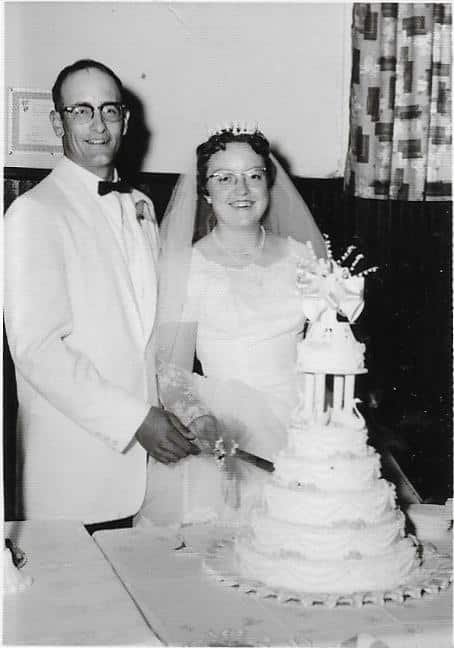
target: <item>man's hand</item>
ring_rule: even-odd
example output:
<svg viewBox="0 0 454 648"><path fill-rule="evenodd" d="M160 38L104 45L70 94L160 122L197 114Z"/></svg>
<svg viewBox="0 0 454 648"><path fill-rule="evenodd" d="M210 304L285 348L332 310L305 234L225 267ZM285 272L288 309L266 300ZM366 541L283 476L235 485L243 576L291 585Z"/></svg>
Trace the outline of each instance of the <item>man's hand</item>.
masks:
<svg viewBox="0 0 454 648"><path fill-rule="evenodd" d="M199 454L200 450L193 442L196 439L194 433L187 429L176 416L169 412L156 407L151 407L145 419L139 428L136 433L136 438L146 451L157 460L165 464L172 463L190 454Z"/></svg>

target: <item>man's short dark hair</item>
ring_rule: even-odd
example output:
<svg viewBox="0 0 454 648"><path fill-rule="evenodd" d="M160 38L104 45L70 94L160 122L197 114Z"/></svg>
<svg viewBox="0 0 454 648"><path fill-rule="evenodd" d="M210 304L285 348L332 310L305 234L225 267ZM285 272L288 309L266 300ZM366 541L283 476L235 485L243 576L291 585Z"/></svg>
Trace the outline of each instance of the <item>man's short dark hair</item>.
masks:
<svg viewBox="0 0 454 648"><path fill-rule="evenodd" d="M81 59L62 69L58 75L56 80L52 88L52 95L54 106L57 111L63 108L61 93L61 89L64 82L70 75L81 70L96 69L101 71L110 76L116 84L120 92L121 97L123 98L123 86L121 81L117 75L107 66L100 62L90 59Z"/></svg>

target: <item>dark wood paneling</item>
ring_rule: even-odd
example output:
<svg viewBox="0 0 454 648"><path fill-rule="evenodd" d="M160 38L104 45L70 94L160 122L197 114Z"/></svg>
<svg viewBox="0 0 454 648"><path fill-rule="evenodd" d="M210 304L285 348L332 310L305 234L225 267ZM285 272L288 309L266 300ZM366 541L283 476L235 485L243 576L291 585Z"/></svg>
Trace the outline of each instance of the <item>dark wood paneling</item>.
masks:
<svg viewBox="0 0 454 648"><path fill-rule="evenodd" d="M161 173L140 173L131 178L126 179L134 186L141 190L153 200L158 220L161 220L179 174ZM14 199L28 190L48 175L50 169L31 169L11 167L6 167L4 171L4 206L6 210Z"/></svg>

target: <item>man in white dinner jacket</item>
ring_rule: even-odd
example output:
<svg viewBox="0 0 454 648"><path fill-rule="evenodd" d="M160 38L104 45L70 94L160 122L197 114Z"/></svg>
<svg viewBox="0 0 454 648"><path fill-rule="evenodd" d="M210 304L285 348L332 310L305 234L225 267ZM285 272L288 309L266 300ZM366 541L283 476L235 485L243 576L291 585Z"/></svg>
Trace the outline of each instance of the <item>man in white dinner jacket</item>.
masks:
<svg viewBox="0 0 454 648"><path fill-rule="evenodd" d="M114 163L131 114L123 103L122 81L99 61L81 60L61 70L53 88L54 109L50 117L56 135L62 138L64 155L49 176L13 203L5 218L5 325L16 372L19 405L17 431L18 447L18 519L43 519L62 518L82 520L92 530L106 526L124 526L140 507L145 491L147 453L166 464L198 451L191 441L194 437L175 416L157 407L153 333L156 312L158 233L152 202L143 194L119 182Z"/></svg>

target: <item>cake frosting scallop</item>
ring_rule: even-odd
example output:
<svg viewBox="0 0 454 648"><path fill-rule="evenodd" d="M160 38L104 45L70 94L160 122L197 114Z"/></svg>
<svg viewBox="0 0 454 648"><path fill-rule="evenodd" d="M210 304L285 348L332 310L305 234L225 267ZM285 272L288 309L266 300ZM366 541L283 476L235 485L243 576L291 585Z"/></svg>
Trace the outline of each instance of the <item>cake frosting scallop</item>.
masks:
<svg viewBox="0 0 454 648"><path fill-rule="evenodd" d="M367 429L354 396L354 376L364 372L364 346L355 339L350 327L363 309L364 278L372 269L353 275L358 256L349 268L341 265L351 252L350 247L340 261L317 259L303 262L299 270L298 283L302 297L302 307L309 321L308 333L299 344L297 368L303 379L300 402L292 414L288 429L288 445L275 459L273 478L264 486L263 503L252 512L247 532L235 540L235 569L244 576L272 587L296 592L349 594L357 592L390 590L402 584L418 563L415 542L404 533L405 517L397 506L395 487L381 477L380 456L367 442ZM326 391L328 375L332 394L329 404ZM339 322L338 313L346 320Z"/></svg>

